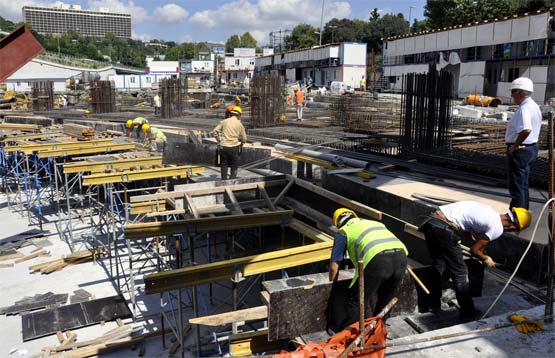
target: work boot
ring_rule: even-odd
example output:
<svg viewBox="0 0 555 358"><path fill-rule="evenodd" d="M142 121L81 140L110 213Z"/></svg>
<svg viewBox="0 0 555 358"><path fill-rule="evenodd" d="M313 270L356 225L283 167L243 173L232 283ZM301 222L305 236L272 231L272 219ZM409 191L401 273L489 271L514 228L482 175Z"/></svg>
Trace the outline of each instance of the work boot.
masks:
<svg viewBox="0 0 555 358"><path fill-rule="evenodd" d="M474 312L468 313L466 313L461 310L459 313L459 323L465 323L474 321L478 320L482 317L483 313L482 311L478 310L474 310Z"/></svg>

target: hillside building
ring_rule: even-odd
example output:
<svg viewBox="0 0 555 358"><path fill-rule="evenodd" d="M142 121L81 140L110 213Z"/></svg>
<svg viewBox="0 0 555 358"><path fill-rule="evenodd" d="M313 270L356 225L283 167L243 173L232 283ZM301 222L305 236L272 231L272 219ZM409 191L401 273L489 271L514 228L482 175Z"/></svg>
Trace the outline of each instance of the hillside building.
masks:
<svg viewBox="0 0 555 358"><path fill-rule="evenodd" d="M62 3L58 3L53 7L24 6L22 9L23 20L39 33L46 34L61 35L71 30L84 36L101 37L110 32L121 38L131 38L131 14L112 13L106 8L101 8L97 11L82 10L80 5L70 5Z"/></svg>
<svg viewBox="0 0 555 358"><path fill-rule="evenodd" d="M550 98L555 97L555 36L554 9L546 11L465 25L461 25L434 31L393 37L383 40L383 74L387 89L402 90L402 76L410 72L418 73L427 72L430 64L436 64L437 68L451 71L454 76L454 90L457 96L461 98L473 93L484 95L502 97L505 103L510 103L510 85L513 80L521 76L529 77L534 83L535 89L532 96L538 103L544 103Z"/></svg>

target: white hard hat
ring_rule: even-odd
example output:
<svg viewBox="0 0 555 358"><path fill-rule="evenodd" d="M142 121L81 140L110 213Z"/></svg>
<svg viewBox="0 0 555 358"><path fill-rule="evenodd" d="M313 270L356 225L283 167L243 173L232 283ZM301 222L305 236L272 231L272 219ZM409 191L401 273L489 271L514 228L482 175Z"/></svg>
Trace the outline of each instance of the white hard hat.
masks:
<svg viewBox="0 0 555 358"><path fill-rule="evenodd" d="M533 83L529 78L523 77L519 77L512 82L510 90L517 89L524 90L529 92L533 92Z"/></svg>

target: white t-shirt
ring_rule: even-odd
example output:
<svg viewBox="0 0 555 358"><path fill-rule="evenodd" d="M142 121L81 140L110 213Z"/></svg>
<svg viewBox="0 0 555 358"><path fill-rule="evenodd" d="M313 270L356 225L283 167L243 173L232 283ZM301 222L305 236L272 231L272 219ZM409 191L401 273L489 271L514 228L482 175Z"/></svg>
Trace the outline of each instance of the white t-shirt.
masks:
<svg viewBox="0 0 555 358"><path fill-rule="evenodd" d="M502 235L504 231L500 216L493 208L485 204L473 201L462 201L438 207L447 219L456 224L464 231L471 232L478 235L486 235L490 240L494 240Z"/></svg>
<svg viewBox="0 0 555 358"><path fill-rule="evenodd" d="M512 118L507 125L505 139L506 143L515 143L519 133L526 129L532 130L528 137L524 140L523 144L530 144L537 143L541 127L542 115L540 108L529 96L519 105Z"/></svg>

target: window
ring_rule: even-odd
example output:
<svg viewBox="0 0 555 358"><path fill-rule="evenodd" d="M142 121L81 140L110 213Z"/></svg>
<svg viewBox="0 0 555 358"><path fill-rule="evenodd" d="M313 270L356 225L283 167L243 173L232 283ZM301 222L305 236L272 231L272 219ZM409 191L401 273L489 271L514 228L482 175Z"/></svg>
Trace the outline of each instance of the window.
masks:
<svg viewBox="0 0 555 358"><path fill-rule="evenodd" d="M146 77L146 83L151 83L151 77Z"/></svg>
<svg viewBox="0 0 555 358"><path fill-rule="evenodd" d="M237 67L240 63L240 60L239 59L235 59L235 64Z"/></svg>
<svg viewBox="0 0 555 358"><path fill-rule="evenodd" d="M395 82L396 84L397 77L395 76L389 76L389 82L394 84Z"/></svg>
<svg viewBox="0 0 555 358"><path fill-rule="evenodd" d="M129 83L130 83L134 84L135 82L135 77L130 77L129 79Z"/></svg>
<svg viewBox="0 0 555 358"><path fill-rule="evenodd" d="M507 82L511 82L515 79L519 77L519 68L509 68Z"/></svg>
<svg viewBox="0 0 555 358"><path fill-rule="evenodd" d="M251 79L252 77L252 75L249 71L247 74L247 78Z"/></svg>
<svg viewBox="0 0 555 358"><path fill-rule="evenodd" d="M256 60L252 59L249 61L250 65L255 65L255 61Z"/></svg>

